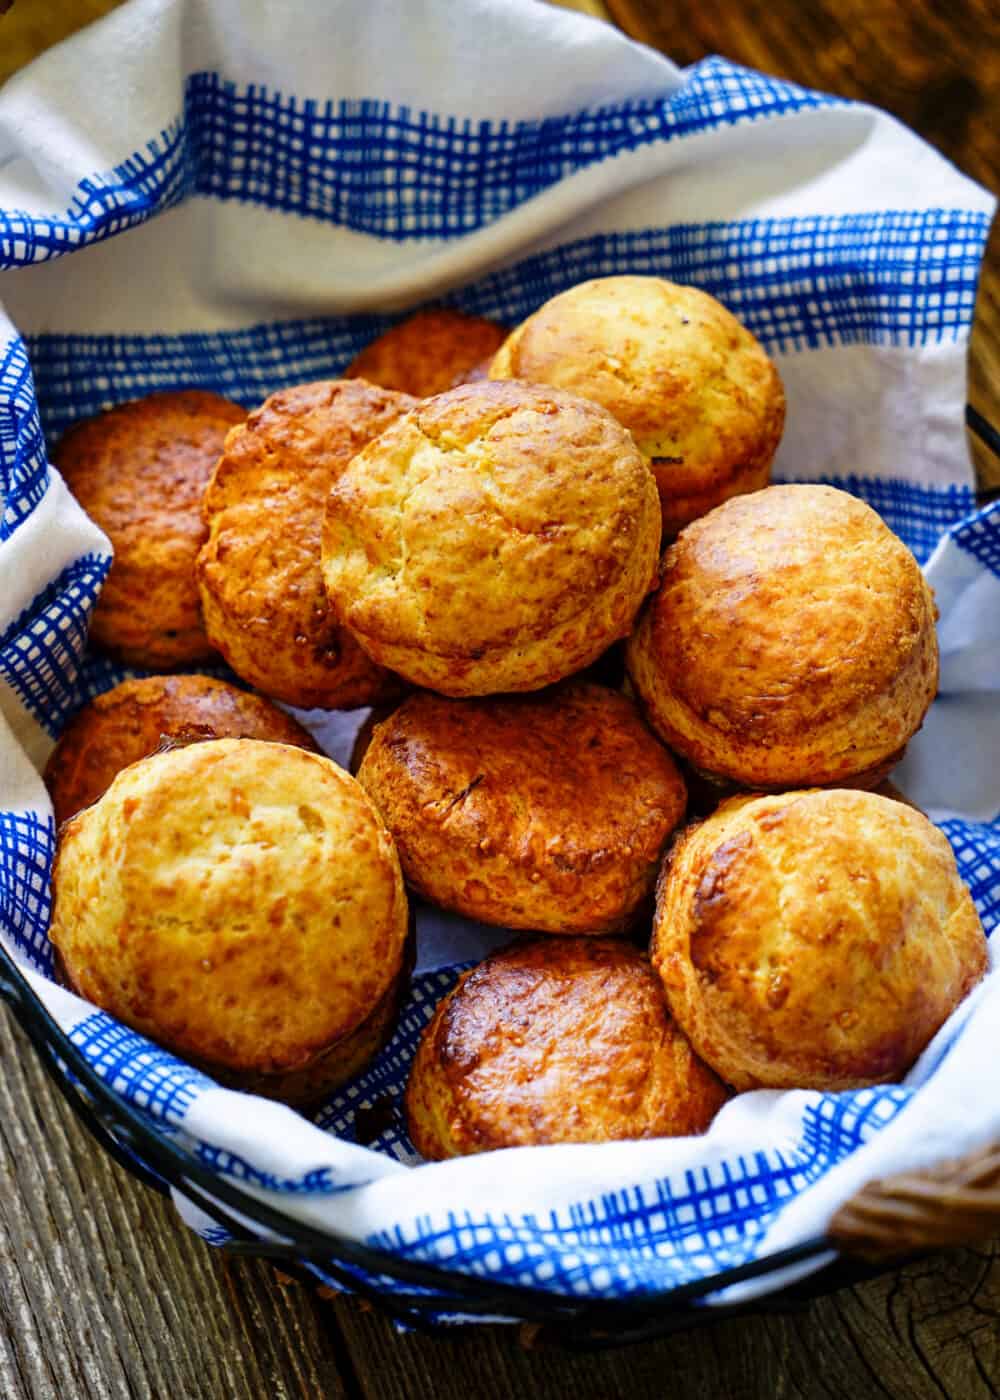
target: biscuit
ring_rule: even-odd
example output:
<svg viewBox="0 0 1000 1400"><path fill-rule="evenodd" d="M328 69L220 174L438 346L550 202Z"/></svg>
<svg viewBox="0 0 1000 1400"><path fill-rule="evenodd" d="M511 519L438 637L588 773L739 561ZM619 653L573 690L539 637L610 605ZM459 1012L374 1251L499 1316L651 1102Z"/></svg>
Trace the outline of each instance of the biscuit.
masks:
<svg viewBox="0 0 1000 1400"><path fill-rule="evenodd" d="M358 1027L300 1069L274 1073L237 1071L216 1065L207 1067L222 1085L302 1107L316 1105L336 1090L348 1084L364 1071L392 1039L409 989L415 950L415 940L411 919L411 931L404 948L403 964L387 992Z"/></svg>
<svg viewBox="0 0 1000 1400"><path fill-rule="evenodd" d="M491 363L490 377L545 383L592 399L608 409L632 434L638 447L649 458L660 495L665 538L730 497L766 486L784 425L785 399L778 371L759 343L716 299L697 289L650 276L623 275L585 281L552 298L512 332Z"/></svg>
<svg viewBox="0 0 1000 1400"><path fill-rule="evenodd" d="M344 372L344 378L361 378L373 384L421 398L434 396L467 379L469 373L490 359L506 338L507 330L491 321L446 308L434 308L418 312L394 326L361 351Z"/></svg>
<svg viewBox="0 0 1000 1400"><path fill-rule="evenodd" d="M330 492L323 542L323 572L333 609L373 659L419 685L456 697L538 689L586 666L627 631L654 578L660 538L658 501L652 475L627 433L604 409L559 391L515 383L466 384L421 404L355 457Z"/></svg>
<svg viewBox="0 0 1000 1400"><path fill-rule="evenodd" d="M80 994L135 1029L232 1083L261 1084L261 1077L305 1076L368 1022L401 976L408 933L407 901L394 845L363 789L331 760L296 747L245 739L219 739L155 754L123 770L97 802L70 820L62 831L54 869L51 935L70 983Z"/></svg>
<svg viewBox="0 0 1000 1400"><path fill-rule="evenodd" d="M115 556L92 616L89 639L131 666L161 671L210 659L214 653L202 625L194 573L195 559L207 535L200 513L201 497L221 452L227 431L246 417L244 409L212 393L191 390L156 394L118 406L68 430L54 454L55 463L84 511L108 534Z"/></svg>
<svg viewBox="0 0 1000 1400"><path fill-rule="evenodd" d="M663 847L685 812L685 786L671 757L644 725L634 704L618 693L579 682L542 695L458 701L427 693L412 696L375 730L357 775L394 836L407 884L434 903L484 923L556 934L619 932L629 926L653 889Z"/></svg>
<svg viewBox="0 0 1000 1400"><path fill-rule="evenodd" d="M659 883L652 952L672 1013L699 1055L736 1089L793 1087L835 1091L899 1079L987 969L987 947L980 921L946 838L922 814L905 804L859 789L836 789L731 798L676 843Z"/></svg>
<svg viewBox="0 0 1000 1400"><path fill-rule="evenodd" d="M933 596L909 550L866 504L842 491L820 485L786 485L734 499L685 529L664 555L661 586L641 616L626 648L626 665L651 725L668 744L706 774L757 789L863 783L872 787L890 770L921 723L937 689L938 657Z"/></svg>
<svg viewBox="0 0 1000 1400"><path fill-rule="evenodd" d="M318 752L311 735L289 716L263 698L207 676L183 675L126 680L80 709L63 732L45 767L44 777L53 805L57 826L97 800L123 768L157 751L167 741L181 743L226 737L240 737L287 743Z"/></svg>
<svg viewBox="0 0 1000 1400"><path fill-rule="evenodd" d="M235 673L271 697L302 708L350 709L376 702L399 690L399 682L375 664L338 624L327 603L320 567L320 542L326 498L334 480L356 454L414 402L407 397L356 380L312 383L275 393L226 439L225 449L205 495L203 510L211 532L198 558L197 571L206 630Z"/></svg>
<svg viewBox="0 0 1000 1400"><path fill-rule="evenodd" d="M598 939L522 940L498 952L464 976L440 1004L418 1047L407 1088L406 1106L410 1136L419 1154L433 1160L507 1147L680 1136L704 1132L728 1096L725 1087L697 1057L667 1011L657 980L644 955L626 943Z"/></svg>

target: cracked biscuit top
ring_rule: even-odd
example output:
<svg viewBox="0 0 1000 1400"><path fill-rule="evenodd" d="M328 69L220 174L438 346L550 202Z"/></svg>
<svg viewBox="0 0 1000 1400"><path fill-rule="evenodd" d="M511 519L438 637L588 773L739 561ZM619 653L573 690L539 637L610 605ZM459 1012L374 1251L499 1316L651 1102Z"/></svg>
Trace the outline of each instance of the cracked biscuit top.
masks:
<svg viewBox="0 0 1000 1400"><path fill-rule="evenodd" d="M306 384L275 393L226 439L225 449L204 497L203 511L211 533L198 558L197 570L206 630L211 640L238 675L272 697L303 708L351 708L371 703L398 689L398 682L373 663L330 612L320 570L320 542L325 501L331 485L353 456L414 403L409 397L356 380Z"/></svg>
<svg viewBox="0 0 1000 1400"><path fill-rule="evenodd" d="M332 485L322 546L324 577L335 612L373 659L417 684L456 696L537 689L579 670L629 631L641 601L653 583L661 536L658 503L653 475L626 431L601 407L557 390L523 384L483 382L463 385L417 406L353 459Z"/></svg>
<svg viewBox="0 0 1000 1400"><path fill-rule="evenodd" d="M785 397L777 369L757 340L719 301L699 289L648 276L623 275L585 281L553 297L513 332L491 362L490 377L544 383L590 398L608 409L632 434L637 445L650 461L661 499L664 533L668 536L729 497L765 486L784 425Z"/></svg>
<svg viewBox="0 0 1000 1400"><path fill-rule="evenodd" d="M664 555L661 584L627 644L627 668L652 726L668 744L704 772L750 787L779 788L879 781L919 727L937 689L938 660L933 596L912 554L868 505L844 491L820 485L781 485L730 501L685 529Z"/></svg>
<svg viewBox="0 0 1000 1400"><path fill-rule="evenodd" d="M357 775L395 838L406 881L432 902L488 924L560 934L623 931L652 892L663 847L685 812L686 788L671 757L644 725L634 704L623 695L593 684L573 683L542 695L455 701L427 693L413 696L376 728Z"/></svg>

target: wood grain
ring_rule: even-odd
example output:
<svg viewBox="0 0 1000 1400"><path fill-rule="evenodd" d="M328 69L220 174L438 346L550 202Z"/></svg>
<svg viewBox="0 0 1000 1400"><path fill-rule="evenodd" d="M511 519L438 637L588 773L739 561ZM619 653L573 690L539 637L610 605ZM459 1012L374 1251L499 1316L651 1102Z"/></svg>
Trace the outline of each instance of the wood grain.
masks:
<svg viewBox="0 0 1000 1400"><path fill-rule="evenodd" d="M49 1083L25 1039L4 1010L0 1026L0 1394L8 1400L125 1400L135 1397L182 1400L205 1396L228 1400L280 1400L349 1394L336 1359L336 1340L302 1291L281 1286L272 1268L252 1261L233 1267L181 1226L170 1203L137 1184L94 1146Z"/></svg>
<svg viewBox="0 0 1000 1400"><path fill-rule="evenodd" d="M817 1301L804 1310L718 1324L617 1353L590 1356L521 1348L516 1331L484 1329L441 1340L397 1334L385 1320L351 1300L325 1301L299 1284L282 1284L271 1268L251 1261L228 1262L183 1229L168 1203L133 1182L94 1146L48 1083L23 1037L5 1012L0 1022L0 1391L5 1400L124 1400L132 1396L183 1400L297 1400L320 1396L400 1400L406 1397L489 1400L511 1397L658 1397L687 1393L738 1400L892 1397L934 1400L942 1394L970 1400L997 1394L1000 1366L1000 1246L937 1256L870 1283Z"/></svg>
<svg viewBox="0 0 1000 1400"><path fill-rule="evenodd" d="M134 1183L96 1149L48 1084L6 1012L0 1018L0 1397L4 1400L99 1400L278 1400L345 1396L389 1400L512 1397L723 1397L727 1400L869 1400L870 1396L904 1400L975 1400L1000 1393L1000 1246L936 1256L803 1309L723 1324L610 1355L569 1356L551 1351L524 1352L512 1332L483 1329L440 1341L397 1334L384 1320L350 1300L327 1303L302 1286L282 1286L267 1266L242 1261L228 1265L180 1226L170 1205ZM993 0L793 0L742 0L738 6L683 0L606 0L623 27L687 64L711 51L818 88L878 102L900 116L974 177L995 189L1000 183L1000 131L998 125L1000 9ZM114 0L18 0L0 23L0 81L48 45L114 5ZM972 360L972 398L987 415L1000 422L1000 240L995 233L981 291ZM600 15L605 0L562 0Z"/></svg>
<svg viewBox="0 0 1000 1400"><path fill-rule="evenodd" d="M1000 1371L1000 1245L978 1252L954 1252L925 1260L859 1288L842 1290L798 1312L729 1321L617 1353L569 1356L553 1351L525 1352L494 1331L473 1339L433 1340L409 1335L395 1338L385 1321L344 1301L335 1310L349 1344L364 1395L372 1400L397 1400L403 1396L438 1396L442 1400L468 1400L473 1375L476 1400L504 1400L511 1396L592 1398L689 1396L747 1400L860 1400L883 1396L895 1400L975 1400L996 1395Z"/></svg>
<svg viewBox="0 0 1000 1400"><path fill-rule="evenodd" d="M0 14L0 83L5 80L49 47L117 7L121 0L51 0L12 0L9 11Z"/></svg>

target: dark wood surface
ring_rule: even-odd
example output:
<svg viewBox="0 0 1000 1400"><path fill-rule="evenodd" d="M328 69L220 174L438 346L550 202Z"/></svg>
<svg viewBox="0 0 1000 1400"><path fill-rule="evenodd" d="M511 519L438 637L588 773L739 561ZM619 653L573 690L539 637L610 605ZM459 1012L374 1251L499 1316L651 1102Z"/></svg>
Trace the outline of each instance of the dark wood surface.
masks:
<svg viewBox="0 0 1000 1400"><path fill-rule="evenodd" d="M280 1278L262 1263L228 1262L180 1227L169 1204L140 1187L96 1149L46 1082L26 1042L3 1012L0 1034L0 1400L132 1400L283 1400L287 1397L463 1397L723 1397L727 1400L899 1397L903 1400L977 1400L1000 1391L1000 1244L940 1255L815 1302L804 1310L724 1323L618 1353L584 1357L521 1349L515 1334L485 1329L443 1341L397 1335L383 1319L347 1300L331 1301ZM687 63L710 51L815 86L876 101L894 111L981 182L1000 187L1000 7L995 0L908 3L904 0L676 0L670 3L611 0L620 25ZM112 7L113 0L20 0L0 26L0 78L85 19ZM995 235L981 294L971 373L973 400L1000 421L1000 291ZM601 0L579 0L580 7L596 11Z"/></svg>
<svg viewBox="0 0 1000 1400"><path fill-rule="evenodd" d="M373 1400L479 1400L572 1396L576 1400L684 1396L748 1400L864 1400L870 1397L973 1400L997 1394L1000 1370L1000 1246L945 1254L815 1302L799 1311L723 1323L610 1355L569 1355L553 1350L526 1351L507 1329L484 1329L442 1341L395 1333L388 1323L351 1300L330 1301L253 1261L228 1261L181 1227L167 1202L134 1182L93 1145L47 1082L26 1041L5 1011L0 1018L0 1396L5 1400L313 1400L317 1397L369 1397Z"/></svg>

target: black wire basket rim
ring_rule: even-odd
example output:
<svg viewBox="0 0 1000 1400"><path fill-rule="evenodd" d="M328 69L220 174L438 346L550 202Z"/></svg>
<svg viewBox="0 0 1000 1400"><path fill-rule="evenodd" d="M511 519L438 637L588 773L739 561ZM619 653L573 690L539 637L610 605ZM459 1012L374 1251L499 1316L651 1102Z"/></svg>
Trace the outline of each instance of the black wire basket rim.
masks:
<svg viewBox="0 0 1000 1400"><path fill-rule="evenodd" d="M255 1191L237 1185L208 1167L175 1139L161 1134L98 1074L61 1028L24 977L8 950L0 943L0 998L7 1002L60 1092L91 1132L125 1169L164 1195L172 1187L233 1236L228 1252L267 1258L286 1266L303 1260L322 1266L322 1271L350 1291L359 1294L410 1326L416 1315L458 1313L549 1324L564 1322L616 1332L622 1323L641 1324L655 1318L666 1303L671 1309L696 1304L712 1293L832 1252L832 1246L823 1236L663 1292L604 1299L588 1299L500 1281L399 1256L333 1231L320 1230L273 1207ZM434 1293L388 1294L350 1272L350 1268L428 1289ZM278 1239L264 1240L246 1230L246 1218Z"/></svg>
<svg viewBox="0 0 1000 1400"><path fill-rule="evenodd" d="M660 1292L594 1299L484 1278L476 1274L400 1256L333 1231L320 1230L278 1210L254 1190L241 1187L207 1166L175 1138L163 1135L99 1075L50 1014L5 946L0 942L0 992L42 1060L44 1068L74 1113L117 1162L144 1184L166 1195L173 1188L230 1234L226 1252L271 1260L315 1283L320 1273L407 1327L435 1331L441 1326L433 1320L448 1314L541 1324L565 1347L595 1349L649 1339L706 1320L772 1310L792 1299L816 1296L838 1286L878 1275L883 1269L858 1263L830 1263L803 1289L793 1288L743 1304L703 1306L705 1299L732 1286L837 1254L825 1235ZM1000 432L969 403L965 418L972 432L1000 459ZM362 1275L414 1285L420 1292L387 1292ZM1000 487L976 492L980 507L1000 497ZM273 1238L264 1238L247 1229L246 1219Z"/></svg>

